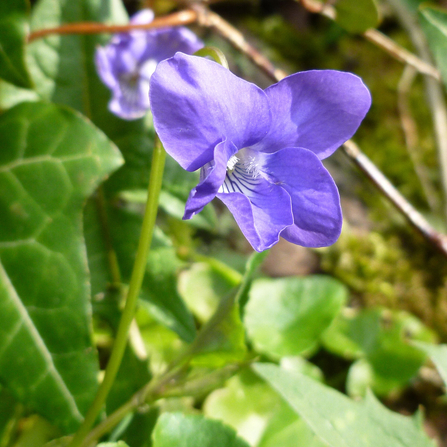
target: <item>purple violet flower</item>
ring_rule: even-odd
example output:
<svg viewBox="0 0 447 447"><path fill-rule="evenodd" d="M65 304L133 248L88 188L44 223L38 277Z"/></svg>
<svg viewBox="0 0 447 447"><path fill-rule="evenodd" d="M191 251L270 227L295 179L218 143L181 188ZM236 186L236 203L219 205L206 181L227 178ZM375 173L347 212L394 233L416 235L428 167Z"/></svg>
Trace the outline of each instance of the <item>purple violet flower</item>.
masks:
<svg viewBox="0 0 447 447"><path fill-rule="evenodd" d="M169 28L146 30L135 30L128 33L122 33L115 35L107 46L96 48L95 61L98 74L102 81L112 91L112 98L109 104L109 110L116 115L124 119L131 120L143 117L149 108L149 80L159 62L172 56L179 51L189 54L193 54L204 46L202 41L192 32L184 27ZM155 14L149 9L143 9L132 17L130 21L131 24L147 24L153 20Z"/></svg>
<svg viewBox="0 0 447 447"><path fill-rule="evenodd" d="M329 70L300 72L287 77L263 91L255 85L237 77L217 63L201 58L177 53L174 57L160 63L150 81L150 101L156 130L168 153L187 171L201 170L200 182L191 192L186 204L184 219L191 218L216 196L229 208L245 236L256 251L264 251L279 241L280 236L293 243L308 247L328 246L336 241L341 231L342 219L338 190L332 178L320 160L326 158L355 133L370 106L371 100L369 92L360 79L353 74Z"/></svg>

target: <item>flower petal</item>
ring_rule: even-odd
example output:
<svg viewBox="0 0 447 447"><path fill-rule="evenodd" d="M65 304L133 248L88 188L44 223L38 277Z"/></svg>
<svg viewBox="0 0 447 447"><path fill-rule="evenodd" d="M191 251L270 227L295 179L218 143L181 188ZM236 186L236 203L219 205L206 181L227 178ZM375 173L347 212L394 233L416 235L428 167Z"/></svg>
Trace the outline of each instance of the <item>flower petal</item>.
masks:
<svg viewBox="0 0 447 447"><path fill-rule="evenodd" d="M158 62L174 56L178 51L187 54L192 54L204 47L204 43L190 30L184 27L176 27L174 28L168 28L151 30L148 34L148 51L150 51L150 57L153 58Z"/></svg>
<svg viewBox="0 0 447 447"><path fill-rule="evenodd" d="M225 140L217 145L214 152L214 158L213 162L201 169L206 170L205 176L196 187L191 191L185 207L185 213L183 219L189 219L199 212L214 198L225 179L228 159L238 151L236 147L230 140Z"/></svg>
<svg viewBox="0 0 447 447"><path fill-rule="evenodd" d="M291 207L291 200L289 194L280 186L266 182L268 181L262 179L255 190L248 196L237 192L229 193L218 193L217 197L225 203L234 217L244 235L255 250L259 252L269 248L278 242L281 232L287 227L293 223Z"/></svg>
<svg viewBox="0 0 447 447"><path fill-rule="evenodd" d="M140 118L144 116L149 108L149 81L143 78L139 78L135 83L129 82L124 79L119 79L119 88L113 89L113 96L109 104L109 110L116 115L123 119L132 120Z"/></svg>
<svg viewBox="0 0 447 447"><path fill-rule="evenodd" d="M110 51L105 47L97 46L95 53L95 63L97 72L100 78L105 85L111 89L115 88L117 85L117 80L113 70L113 62L109 56Z"/></svg>
<svg viewBox="0 0 447 447"><path fill-rule="evenodd" d="M130 19L130 23L133 24L146 24L152 22L154 18L154 13L151 9L147 8L146 8L139 11L133 15Z"/></svg>
<svg viewBox="0 0 447 447"><path fill-rule="evenodd" d="M212 160L216 145L226 139L232 141L238 149L255 144L267 134L271 122L268 100L264 92L258 87L235 76L228 70L216 63L206 59L178 53L172 58L161 62L151 78L150 101L156 130L162 141L166 150L185 170L194 171Z"/></svg>
<svg viewBox="0 0 447 447"><path fill-rule="evenodd" d="M286 147L300 147L308 149L315 153L320 159L326 158L354 134L369 109L371 102L370 94L360 78L350 73L329 70L301 72L294 74L269 87L265 91L270 100L273 121L268 135L258 147L261 151L270 152L275 152Z"/></svg>
<svg viewBox="0 0 447 447"><path fill-rule="evenodd" d="M269 176L271 181L277 182L289 193L292 201L292 208L294 223L283 231L281 236L290 242L307 247L321 247L330 245L335 242L340 234L342 223L342 215L338 190L331 176L316 155L307 149L295 148L285 148L275 153L262 155L263 163L262 171Z"/></svg>

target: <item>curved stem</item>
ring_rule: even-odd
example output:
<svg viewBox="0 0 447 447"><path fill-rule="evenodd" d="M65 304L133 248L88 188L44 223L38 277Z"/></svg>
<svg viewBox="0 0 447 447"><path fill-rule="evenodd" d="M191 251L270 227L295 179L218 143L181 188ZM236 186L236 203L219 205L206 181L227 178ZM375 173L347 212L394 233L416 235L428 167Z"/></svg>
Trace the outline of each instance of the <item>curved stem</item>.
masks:
<svg viewBox="0 0 447 447"><path fill-rule="evenodd" d="M83 423L72 440L70 447L77 447L82 444L102 409L117 374L127 344L129 329L133 318L147 263L147 257L152 238L158 207L158 199L161 187L166 153L157 138L153 154L147 201L140 238L125 305L121 318L111 355L105 371L105 375L92 404L88 411Z"/></svg>
<svg viewBox="0 0 447 447"><path fill-rule="evenodd" d="M116 410L109 416L92 430L82 441L79 447L89 447L93 445L105 434L111 430L129 413L134 411L143 404L151 404L163 396L161 391L169 382L173 382L181 369L174 367L167 371L157 379L153 379L133 395L132 398Z"/></svg>

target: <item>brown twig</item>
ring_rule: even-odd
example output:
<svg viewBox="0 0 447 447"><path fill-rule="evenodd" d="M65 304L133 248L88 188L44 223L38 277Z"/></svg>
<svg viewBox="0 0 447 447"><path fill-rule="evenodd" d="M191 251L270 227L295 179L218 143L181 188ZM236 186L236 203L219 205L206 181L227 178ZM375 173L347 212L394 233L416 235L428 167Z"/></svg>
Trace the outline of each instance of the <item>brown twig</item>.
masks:
<svg viewBox="0 0 447 447"><path fill-rule="evenodd" d="M197 13L191 9L185 10L162 17L156 18L150 23L146 24L109 25L93 22L83 22L66 24L58 27L39 30L30 33L28 37L28 42L54 34L84 34L114 33L127 32L134 30L142 30L178 26L190 24L196 22L197 18Z"/></svg>
<svg viewBox="0 0 447 447"><path fill-rule="evenodd" d="M266 58L245 40L244 36L239 31L217 14L211 11L204 5L198 3L191 6L196 11L198 18L198 24L201 26L213 29L228 41L238 50L250 58L254 63L260 69L271 78L277 80L284 78L287 74L283 71L277 68Z"/></svg>
<svg viewBox="0 0 447 447"><path fill-rule="evenodd" d="M411 225L445 255L447 255L447 236L436 231L427 221L402 195L373 163L369 159L366 155L362 153L356 144L352 140L348 140L343 146L344 152L357 166L374 184L384 195L401 213Z"/></svg>
<svg viewBox="0 0 447 447"><path fill-rule="evenodd" d="M437 68L410 52L376 29L369 29L362 34L365 39L366 39L388 53L395 59L413 67L419 72L430 76L439 81L441 81L440 71ZM322 4L313 0L301 0L302 5L309 11L315 13L319 13L333 20L336 20L336 11L334 7L328 4Z"/></svg>
<svg viewBox="0 0 447 447"><path fill-rule="evenodd" d="M374 164L370 161L366 155L362 153L358 147L352 140L348 140L342 147L343 151L348 157L371 181L380 192L389 200L414 228L436 247L443 254L447 257L447 236L436 231L426 220L400 193ZM198 23L204 26L211 27L236 48L242 52L257 66L269 76L272 80L277 81L281 80L287 74L282 71L276 69L270 61L251 46L243 37L240 32L225 20L202 5L195 5L195 10L199 13Z"/></svg>

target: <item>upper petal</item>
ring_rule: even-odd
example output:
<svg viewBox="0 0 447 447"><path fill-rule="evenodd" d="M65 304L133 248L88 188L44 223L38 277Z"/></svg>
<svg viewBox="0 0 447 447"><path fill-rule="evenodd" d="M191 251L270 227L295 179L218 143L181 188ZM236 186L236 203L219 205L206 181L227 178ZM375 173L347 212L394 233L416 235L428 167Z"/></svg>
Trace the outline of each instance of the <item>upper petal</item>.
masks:
<svg viewBox="0 0 447 447"><path fill-rule="evenodd" d="M266 93L270 100L272 115L272 123L269 134L258 147L261 151L274 152L286 147L301 147L311 150L321 159L326 158L354 134L369 109L371 102L370 93L360 78L350 73L329 70L301 72L291 75L266 89Z"/></svg>
<svg viewBox="0 0 447 447"><path fill-rule="evenodd" d="M267 134L271 120L267 96L260 88L237 77L219 64L203 58L178 53L172 58L161 62L151 78L150 85L150 101L156 130L167 152L185 169L194 171L212 160L215 146L226 138L233 142L238 149L255 144Z"/></svg>
<svg viewBox="0 0 447 447"><path fill-rule="evenodd" d="M237 149L231 141L225 140L217 145L214 152L214 158L211 163L202 168L205 172L202 171L204 177L197 186L191 191L186 204L184 219L189 219L202 210L216 195L225 178L226 174L227 162L237 151Z"/></svg>
<svg viewBox="0 0 447 447"><path fill-rule="evenodd" d="M342 223L342 216L338 189L329 173L315 154L306 149L294 148L286 148L275 153L262 155L263 161L262 170L269 176L271 181L279 183L291 196L294 224L288 227L280 235L292 243L307 247L321 247L330 245L336 241L340 234Z"/></svg>
<svg viewBox="0 0 447 447"><path fill-rule="evenodd" d="M158 61L158 62L174 56L178 51L190 55L203 48L204 44L194 33L187 28L183 27L175 27L173 28L166 28L150 30L148 34L148 51L151 51L150 57Z"/></svg>
<svg viewBox="0 0 447 447"><path fill-rule="evenodd" d="M154 13L151 9L147 8L146 8L139 11L133 15L130 19L130 23L133 24L146 24L152 22L154 18Z"/></svg>
<svg viewBox="0 0 447 447"><path fill-rule="evenodd" d="M218 193L217 197L224 202L234 217L244 235L255 250L259 252L269 248L278 242L281 232L287 227L293 223L293 219L291 209L291 200L289 194L280 186L266 182L268 181L262 179L258 184L255 190L250 193L250 197L238 192L226 193Z"/></svg>

